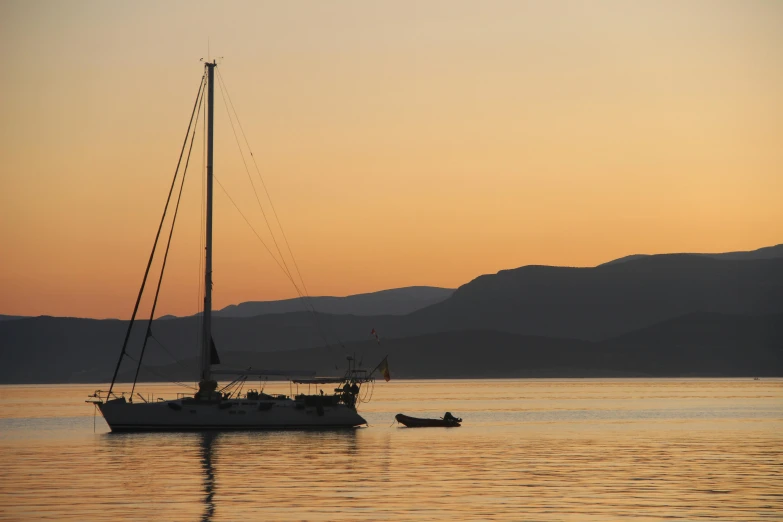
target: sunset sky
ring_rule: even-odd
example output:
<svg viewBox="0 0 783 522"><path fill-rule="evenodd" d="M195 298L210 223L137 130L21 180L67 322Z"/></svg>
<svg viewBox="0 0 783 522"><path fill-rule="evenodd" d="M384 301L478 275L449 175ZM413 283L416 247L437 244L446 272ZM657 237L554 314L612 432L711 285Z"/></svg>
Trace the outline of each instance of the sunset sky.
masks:
<svg viewBox="0 0 783 522"><path fill-rule="evenodd" d="M186 129L209 44L220 69L311 295L343 295L411 285L458 286L481 274L531 264L590 266L631 253L750 250L783 242L783 2L522 2L162 2L2 1L0 40L4 67L0 89L0 314L129 318ZM215 196L214 307L245 301L296 297L296 292L217 184ZM190 315L198 310L202 153L199 133L158 310L160 314ZM215 173L258 232L273 246L238 152L220 93L216 93Z"/></svg>

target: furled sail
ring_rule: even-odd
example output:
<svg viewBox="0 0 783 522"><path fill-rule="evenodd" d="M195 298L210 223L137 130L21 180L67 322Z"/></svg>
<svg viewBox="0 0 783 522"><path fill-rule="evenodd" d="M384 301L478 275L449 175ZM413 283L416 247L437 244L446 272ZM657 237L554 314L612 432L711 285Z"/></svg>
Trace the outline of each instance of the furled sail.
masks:
<svg viewBox="0 0 783 522"><path fill-rule="evenodd" d="M210 344L210 364L214 364L213 365L221 363L213 338L210 338L211 343Z"/></svg>

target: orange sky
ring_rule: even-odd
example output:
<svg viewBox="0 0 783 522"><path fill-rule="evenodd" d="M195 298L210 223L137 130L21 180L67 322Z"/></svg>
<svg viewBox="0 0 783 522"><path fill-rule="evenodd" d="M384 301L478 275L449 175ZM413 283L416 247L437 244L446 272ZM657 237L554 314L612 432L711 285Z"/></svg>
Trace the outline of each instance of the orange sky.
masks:
<svg viewBox="0 0 783 522"><path fill-rule="evenodd" d="M129 317L184 134L209 37L213 55L224 56L220 67L311 294L340 295L411 285L459 286L480 274L528 264L591 265L632 253L746 250L783 242L783 4L777 2L463 2L155 3L6 1L0 4L4 72L0 87L0 314ZM215 188L215 307L243 301L293 297L296 293L220 189ZM194 314L198 305L201 147L197 145L158 312ZM218 94L215 172L258 231L269 239Z"/></svg>

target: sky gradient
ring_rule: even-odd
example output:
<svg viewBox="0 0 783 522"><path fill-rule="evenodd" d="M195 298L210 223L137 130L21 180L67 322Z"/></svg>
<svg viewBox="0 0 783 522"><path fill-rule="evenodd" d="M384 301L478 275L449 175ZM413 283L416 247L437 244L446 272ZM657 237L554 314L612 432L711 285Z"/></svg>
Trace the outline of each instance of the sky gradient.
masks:
<svg viewBox="0 0 783 522"><path fill-rule="evenodd" d="M311 3L101 2L4 2L0 3L5 70L0 89L0 314L129 318L170 183L207 52L223 57L219 66L311 295L343 295L411 285L456 287L481 274L528 264L590 266L631 253L749 250L783 241L783 2L357 2ZM214 307L245 301L290 298L297 294L218 186L215 199ZM157 315L197 312L202 151L197 142ZM273 246L240 158L221 98L217 92L215 173L264 240Z"/></svg>

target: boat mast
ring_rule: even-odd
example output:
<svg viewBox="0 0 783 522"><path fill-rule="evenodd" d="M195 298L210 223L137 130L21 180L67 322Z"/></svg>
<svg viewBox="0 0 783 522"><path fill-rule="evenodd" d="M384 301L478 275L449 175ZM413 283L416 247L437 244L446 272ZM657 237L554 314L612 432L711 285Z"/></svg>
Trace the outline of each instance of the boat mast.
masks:
<svg viewBox="0 0 783 522"><path fill-rule="evenodd" d="M212 341L211 322L212 300L212 232L213 202L213 137L214 115L214 73L216 65L216 61L206 63L208 88L207 121L207 162L206 166L207 186L206 217L206 239L205 288L203 323L204 330L202 342L200 377L201 384L211 381L211 349Z"/></svg>

